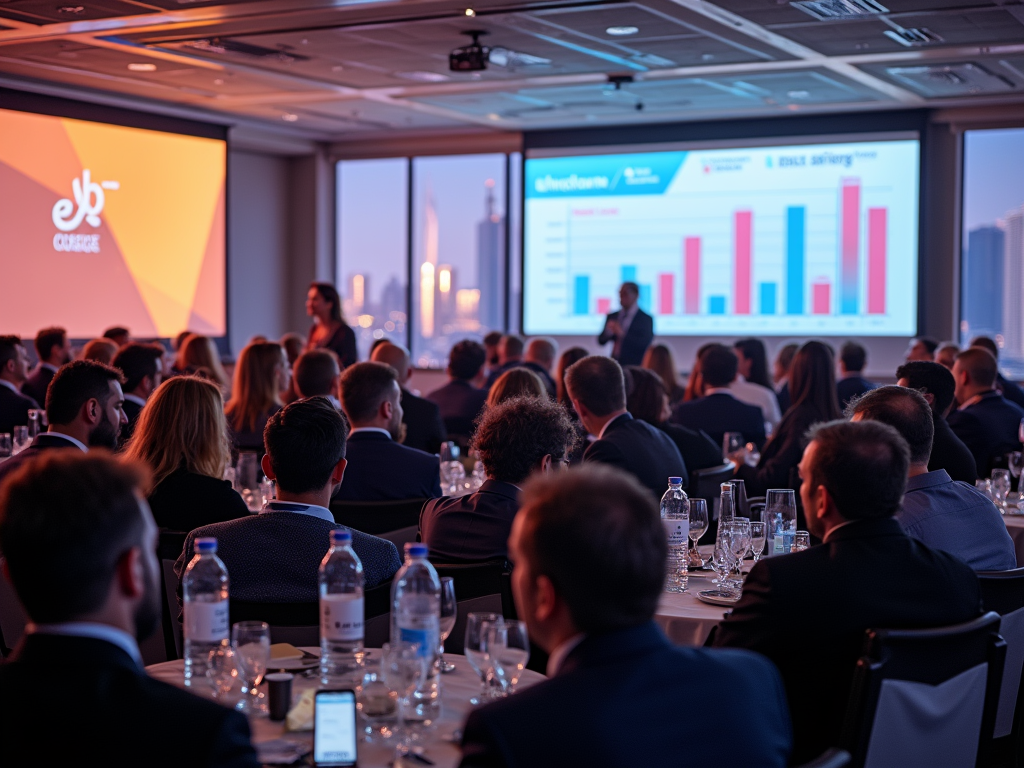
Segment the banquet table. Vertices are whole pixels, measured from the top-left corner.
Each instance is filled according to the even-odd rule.
[[[690,575],[686,592],[682,593],[663,592],[656,612],[655,619],[671,642],[677,645],[696,647],[702,646],[715,625],[720,622],[730,608],[707,604],[698,600],[695,595],[697,591],[715,588],[711,582],[715,574],[709,571],[699,571]]]
[[[434,762],[436,768],[446,768],[458,765],[461,753],[456,739],[471,707],[468,700],[480,692],[480,680],[463,655],[445,654],[445,659],[455,665],[456,671],[441,676],[441,691],[442,713],[437,725],[420,744],[424,747],[423,756]],[[284,722],[274,722],[265,717],[249,718],[253,743],[263,758],[267,744],[279,739],[304,745],[312,750],[312,731],[286,732]],[[369,768],[390,766],[393,758],[394,739],[385,744],[360,741],[358,748],[358,761],[361,768]],[[184,663],[181,659],[148,666],[146,671],[154,678],[183,688]],[[318,676],[304,677],[296,672],[292,689],[293,704],[297,702],[303,690],[318,687]],[[545,679],[538,673],[525,669],[517,688],[527,687]],[[368,663],[379,660],[380,649],[367,649]],[[320,648],[310,647],[302,649],[318,655]]]
[[[1024,515],[1018,514],[1004,514],[1003,519],[1009,533],[1014,543],[1018,568],[1024,563]]]

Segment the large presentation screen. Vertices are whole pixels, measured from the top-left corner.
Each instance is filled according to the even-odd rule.
[[[916,334],[917,306],[919,143],[915,134],[882,140],[654,151],[527,158],[525,167],[524,302],[523,326],[526,334],[596,334],[602,326],[604,315],[618,308],[618,286],[627,280],[639,284],[641,308],[655,317],[655,333],[662,335],[811,335],[898,336]]]
[[[95,337],[112,324],[128,327],[135,338],[168,337],[187,329],[213,336],[226,334],[225,247],[226,141],[0,109],[0,268],[4,289],[0,304],[0,332],[32,337],[41,327],[64,326],[73,338]]]

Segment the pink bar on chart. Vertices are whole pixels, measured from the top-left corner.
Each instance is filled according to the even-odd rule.
[[[816,315],[825,315],[830,314],[830,291],[831,287],[828,282],[816,282],[812,284],[812,313]]]
[[[700,237],[686,237],[684,243],[685,300],[684,304],[685,314],[698,314],[700,302],[700,273],[701,241]]]
[[[665,315],[671,315],[674,311],[674,275],[670,273],[661,273],[659,276],[659,287],[660,291],[659,300],[659,313]]]
[[[860,197],[861,187],[859,178],[843,178],[841,189],[841,266],[839,280],[840,310],[841,314],[856,314],[858,310],[860,224]]]
[[[751,314],[751,263],[752,241],[752,211],[735,211],[734,216],[734,314]]]
[[[887,244],[887,208],[868,208],[868,314],[884,314],[886,310],[886,274]]]
[[[601,315],[608,314],[610,311],[611,300],[608,298],[597,298],[596,303],[596,308],[597,314]]]

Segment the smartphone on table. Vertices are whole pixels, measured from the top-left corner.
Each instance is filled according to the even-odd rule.
[[[354,690],[320,690],[315,694],[314,705],[314,738],[313,761],[318,768],[349,766],[357,766],[357,744],[358,740],[356,699]]]

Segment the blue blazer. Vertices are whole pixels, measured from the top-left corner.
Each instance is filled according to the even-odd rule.
[[[348,501],[373,501],[439,497],[441,493],[439,472],[440,466],[437,456],[398,443],[382,433],[374,432],[357,432],[349,436],[346,454],[348,464],[341,487],[335,498]]]
[[[517,486],[496,480],[485,480],[478,492],[455,498],[444,497],[427,501],[421,511],[419,526],[421,540],[428,545],[431,558],[438,561],[476,561],[507,557],[507,543],[513,520],[519,508]]]
[[[730,394],[722,393],[714,393],[698,399],[680,403],[673,411],[670,422],[676,423],[693,430],[703,430],[721,448],[724,432],[741,432],[746,442],[753,442],[760,448],[765,443],[764,416],[759,406],[744,403]]]
[[[462,767],[506,766],[510,768],[565,768],[572,765],[593,768],[648,768],[656,766],[700,766],[715,765],[775,767],[786,766],[791,746],[790,723],[781,678],[770,662],[755,653],[673,647],[653,621],[625,629],[588,636],[570,652],[554,677],[471,712],[464,729]],[[728,721],[743,725],[732,729],[722,722],[722,711],[729,712]],[[704,706],[694,706],[695,699],[704,701]]]
[[[1022,450],[1018,434],[1020,422],[1024,417],[1024,409],[1006,399],[996,390],[983,395],[980,401],[964,409],[951,412],[946,419],[950,428],[970,450],[975,459],[978,476],[984,478],[990,476],[993,457],[1000,457],[1007,453]]]
[[[449,435],[471,436],[475,429],[474,422],[483,409],[487,396],[487,391],[476,387],[466,380],[455,379],[427,395],[427,399],[437,405],[446,430]]]
[[[607,426],[601,439],[596,440],[585,450],[583,462],[596,462],[612,465],[631,473],[659,499],[668,488],[668,477],[680,476],[684,487],[689,481],[686,466],[677,446],[667,434],[645,422],[635,419],[628,413],[618,417]]]
[[[28,411],[32,409],[38,409],[39,405],[34,399],[20,392],[15,391],[0,383],[0,433],[13,433],[13,426],[24,426],[28,424]]]

